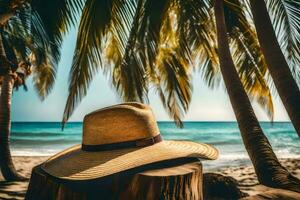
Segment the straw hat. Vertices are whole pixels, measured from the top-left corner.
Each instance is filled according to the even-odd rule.
[[[181,158],[190,157],[195,157],[205,159],[216,159],[218,156],[218,151],[213,147],[209,145],[187,141],[169,141],[163,140],[159,132],[155,118],[151,109],[148,105],[137,103],[125,103],[101,109],[91,113],[85,116],[83,124],[83,137],[82,144],[74,146],[55,155],[42,164],[42,169],[49,174],[62,179],[75,180],[86,180],[95,179],[156,162]]]

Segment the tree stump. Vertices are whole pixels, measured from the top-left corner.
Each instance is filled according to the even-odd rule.
[[[182,161],[171,161],[158,163],[127,171],[102,178],[96,180],[86,181],[67,181],[58,179],[49,175],[42,170],[40,166],[35,167],[33,170],[29,186],[25,199],[30,200],[36,200],[40,199],[47,200],[61,200],[66,199],[70,200],[93,199],[97,199],[146,200],[166,199],[175,200],[181,199],[188,200],[202,200],[202,183],[203,179],[202,172],[202,166],[200,162],[193,159],[193,161],[186,162],[186,160]]]

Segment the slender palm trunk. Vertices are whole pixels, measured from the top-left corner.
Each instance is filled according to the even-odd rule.
[[[300,181],[296,178],[290,175],[288,171],[280,164],[268,140],[264,134],[256,117],[248,97],[244,89],[237,72],[231,56],[228,42],[226,25],[225,24],[223,0],[215,0],[215,13],[218,42],[218,51],[221,71],[225,84],[238,124],[243,140],[244,144],[255,169],[259,182],[265,185],[273,187],[284,188],[300,192]]]
[[[3,79],[1,90],[0,101],[0,165],[2,174],[5,179],[10,181],[13,180],[18,180],[21,178],[17,173],[14,167],[12,160],[9,146],[10,142],[9,138],[10,134],[10,114],[11,102],[12,92],[14,83],[14,79],[11,75],[7,74]]]
[[[9,181],[19,180],[23,180],[23,177],[20,176],[15,169],[11,156],[9,144],[10,144],[10,136],[11,120],[10,116],[11,112],[11,102],[12,94],[14,83],[14,77],[10,74],[12,73],[7,73],[3,78],[1,87],[0,92],[1,90],[0,97],[0,165],[2,174],[5,179]],[[0,35],[0,54],[2,59],[5,58],[5,52],[2,43],[2,39]]]
[[[278,43],[266,6],[265,1],[261,0],[250,0],[250,3],[258,38],[260,45],[268,66],[269,71],[279,95],[295,128],[300,138],[300,92],[296,82],[293,77],[290,69]]]

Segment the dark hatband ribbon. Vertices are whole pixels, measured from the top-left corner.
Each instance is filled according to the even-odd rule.
[[[159,135],[153,137],[142,139],[131,141],[122,142],[116,143],[107,144],[95,145],[88,145],[82,144],[82,148],[81,149],[85,151],[95,152],[100,151],[104,151],[113,150],[129,148],[142,147],[153,145],[162,141],[162,138],[160,134],[157,134]]]

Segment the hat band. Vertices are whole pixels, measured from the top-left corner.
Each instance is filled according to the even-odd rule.
[[[142,139],[131,141],[122,142],[116,143],[107,144],[95,145],[88,145],[82,144],[82,145],[81,149],[84,151],[88,151],[92,152],[103,151],[114,150],[128,148],[143,147],[153,145],[162,141],[162,138],[160,134],[157,135],[153,137]]]

